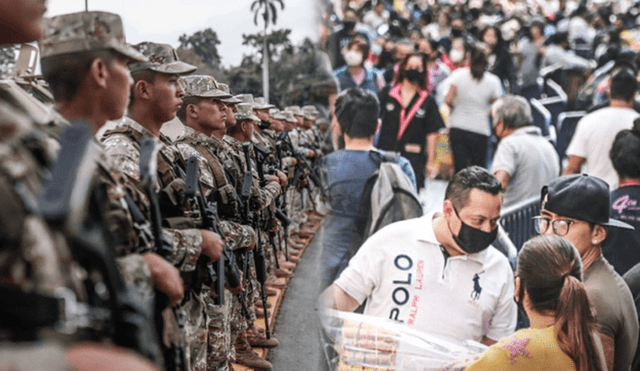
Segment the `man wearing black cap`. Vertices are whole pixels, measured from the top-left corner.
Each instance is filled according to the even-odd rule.
[[[638,339],[638,319],[632,295],[624,281],[602,255],[601,244],[607,236],[607,227],[633,229],[629,224],[609,218],[609,188],[606,182],[601,179],[586,174],[565,176],[556,179],[542,189],[541,215],[535,218],[538,233],[556,234],[564,237],[575,245],[581,255],[584,272],[584,284],[591,303],[596,311],[599,323],[599,330],[609,370],[630,370]]]

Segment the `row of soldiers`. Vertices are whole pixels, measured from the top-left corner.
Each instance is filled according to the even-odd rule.
[[[104,12],[73,13],[42,20],[43,1],[19,0],[0,8],[0,23],[14,28],[0,35],[0,44],[39,40],[42,73],[56,102],[45,122],[35,122],[20,103],[0,88],[0,239],[0,296],[4,299],[0,315],[0,368],[16,369],[229,370],[233,361],[257,370],[273,368],[251,348],[278,346],[269,328],[269,295],[274,295],[292,273],[304,243],[322,216],[313,210],[321,190],[314,163],[322,154],[314,122],[318,113],[313,106],[293,106],[281,111],[261,98],[231,94],[229,87],[210,76],[195,75],[196,67],[180,61],[172,46],[149,42],[127,46],[120,16]],[[185,129],[173,142],[160,128],[177,115]],[[254,325],[257,317],[265,317],[265,330]],[[103,131],[108,121],[118,121],[114,127]]]

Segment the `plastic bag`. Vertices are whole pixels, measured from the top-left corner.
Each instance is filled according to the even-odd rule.
[[[482,344],[469,340],[462,343],[456,343],[424,333],[402,324],[387,319],[354,313],[323,309],[320,318],[326,341],[330,343],[337,354],[332,366],[336,369],[341,371],[370,369],[374,370],[419,371],[442,370],[451,368],[460,361],[474,357],[488,348]]]

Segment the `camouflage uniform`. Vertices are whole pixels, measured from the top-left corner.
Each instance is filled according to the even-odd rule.
[[[3,134],[0,143],[0,190],[2,194],[0,212],[0,223],[2,231],[3,248],[0,254],[0,278],[3,288],[17,288],[23,291],[54,297],[56,289],[63,288],[71,290],[78,301],[86,303],[88,298],[81,278],[85,270],[74,261],[65,236],[60,232],[50,227],[46,222],[30,209],[30,204],[35,202],[40,190],[45,165],[38,160],[34,152],[25,146],[24,140],[35,133],[45,138],[43,134],[38,132],[24,112],[5,100],[0,100],[0,130]],[[67,336],[56,332],[51,324],[34,334],[33,342],[37,339],[66,343],[76,340],[79,336]],[[13,336],[8,323],[4,323],[0,328],[0,340],[7,340]],[[37,144],[45,144],[43,140]]]
[[[89,304],[91,295],[84,288],[105,284],[105,278],[91,266],[82,266],[75,261],[66,235],[61,230],[52,227],[37,215],[37,199],[41,191],[42,176],[55,159],[57,147],[49,136],[36,127],[26,113],[7,97],[4,92],[0,92],[0,127],[0,188],[3,196],[0,208],[0,226],[3,249],[0,253],[0,277],[3,289],[19,289],[11,295],[13,304],[3,304],[4,310],[11,310],[14,314],[10,317],[2,315],[5,319],[12,318],[10,323],[3,323],[0,327],[0,342],[12,337],[22,338],[23,342],[15,345],[0,344],[0,358],[5,366],[10,363],[13,369],[66,369],[64,350],[58,346],[86,340],[95,341],[111,333],[110,323],[105,320],[92,319],[71,334],[64,334],[48,320],[41,324],[43,313],[50,314],[58,308],[45,307],[41,298],[26,307],[20,307],[27,304],[17,297],[24,295],[41,295],[45,298],[57,298],[61,290],[81,304]],[[140,284],[149,287],[150,273],[143,260],[144,268],[138,276]],[[98,162],[98,168],[94,177],[94,189],[107,165],[102,157]],[[117,29],[117,24],[121,25],[120,18],[113,14],[101,13],[109,24]],[[45,30],[48,34],[52,29],[50,25],[64,19],[69,22],[69,17],[56,17],[46,23]],[[129,265],[140,265],[140,256],[122,261]],[[106,216],[110,220],[122,214],[111,208]],[[35,307],[42,314],[27,320]],[[89,13],[83,16],[75,15],[74,19],[95,16]],[[46,366],[35,364],[42,361],[41,357],[46,357]],[[47,56],[48,48],[42,47],[42,54]],[[98,145],[94,141],[95,149],[99,152]],[[43,40],[51,42],[46,35]],[[39,339],[37,344],[29,343]],[[23,317],[27,323],[21,323]]]
[[[94,142],[98,153],[97,167],[92,182],[92,189],[106,189],[109,202],[103,206],[105,223],[115,243],[119,266],[127,283],[139,294],[148,299],[153,286],[149,269],[140,254],[150,250],[150,246],[140,246],[130,213],[124,200],[125,186],[120,175],[111,165],[97,142]],[[111,50],[133,60],[144,61],[145,57],[134,49],[126,45],[121,19],[118,15],[104,12],[83,12],[62,15],[46,20],[45,34],[39,42],[42,60],[58,56],[70,55],[74,53],[102,50]],[[47,133],[56,141],[59,137],[59,133],[69,125],[68,121],[51,108],[48,118]]]
[[[107,154],[111,159],[115,167],[119,169],[136,184],[140,183],[139,161],[139,146],[142,139],[154,137],[148,130],[128,117],[124,117],[114,130],[106,132],[102,139],[103,145]],[[173,228],[163,228],[164,239],[172,245],[172,254],[167,260],[183,272],[193,272],[196,268],[196,263],[201,254],[202,240],[201,233],[193,219],[186,216],[184,217],[164,218],[163,224],[171,226]],[[196,370],[204,370],[206,366],[206,352],[207,324],[208,319],[205,313],[205,306],[200,292],[191,291],[186,292],[181,308],[186,314],[187,320],[185,324],[186,338],[188,343],[192,368]],[[158,157],[158,177],[159,183],[156,188],[162,191],[173,204],[174,208],[185,210],[185,215],[196,206],[185,201],[180,193],[183,183],[173,166],[178,160],[180,156],[176,149],[163,143],[159,143],[160,149]],[[150,205],[141,205],[143,209],[150,210]],[[138,193],[144,194],[143,190]]]
[[[208,137],[203,134],[196,136],[192,128],[186,126],[184,135],[175,142],[184,159],[194,156],[198,158],[200,179],[205,197],[214,201],[218,201],[219,210],[224,207],[221,201],[226,199],[227,207],[237,207],[235,188],[230,184],[217,184],[213,173],[212,166],[218,166],[224,173],[224,167],[215,156],[216,152],[215,148],[221,146],[221,141],[214,137]],[[226,295],[227,289],[224,294],[228,298],[224,306],[215,305],[208,295],[206,297],[207,310],[211,317],[209,325],[209,339],[208,366],[210,370],[223,370],[227,368],[227,363],[230,351],[230,321],[231,313],[240,312],[240,304],[235,296]],[[230,221],[221,221],[221,229],[228,245],[233,250],[245,248],[255,240],[255,233],[251,227],[243,225]],[[204,154],[199,151],[207,151],[209,154]],[[210,160],[215,161],[215,164],[210,164]]]

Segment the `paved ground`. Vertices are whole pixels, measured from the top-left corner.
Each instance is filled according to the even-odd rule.
[[[277,314],[275,335],[281,345],[269,353],[267,358],[273,365],[276,371],[280,370],[284,371],[293,370],[320,371],[322,367],[323,358],[321,354],[320,340],[317,336],[318,332],[317,311],[316,302],[319,295],[318,282],[318,265],[321,249],[321,236],[317,233],[305,249],[303,256],[295,272],[295,276],[289,281],[289,286],[286,291]]]

